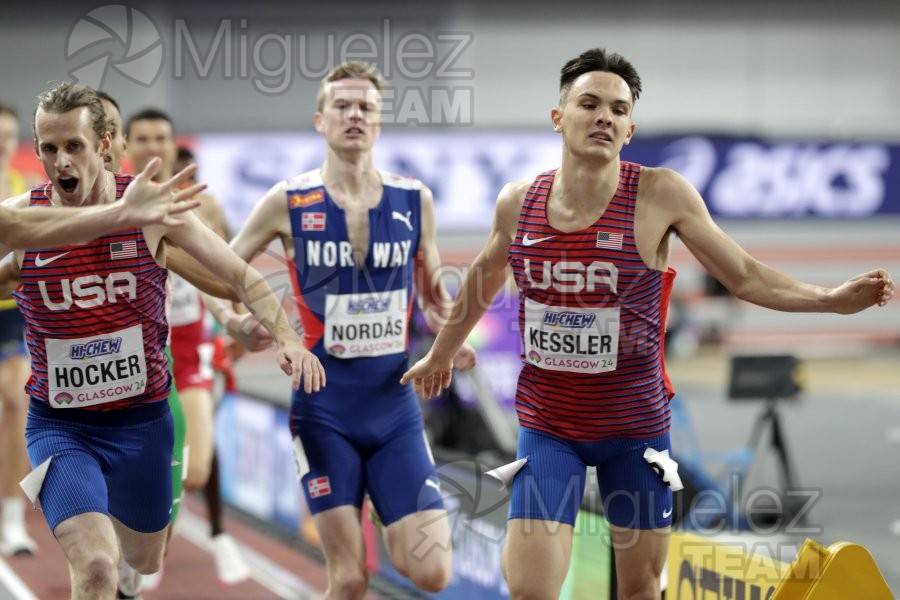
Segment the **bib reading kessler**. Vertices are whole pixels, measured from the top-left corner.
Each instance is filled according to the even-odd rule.
[[[76,408],[112,402],[142,394],[146,387],[146,361],[144,353],[142,329],[140,324],[126,329],[94,336],[70,339],[46,339],[50,405],[54,408]]]
[[[526,298],[525,305],[524,343],[526,360],[542,369],[583,373],[602,373],[615,370],[618,355],[620,316],[620,307],[600,308],[564,308],[548,306]]]

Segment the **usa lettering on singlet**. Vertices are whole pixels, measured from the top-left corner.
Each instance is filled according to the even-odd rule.
[[[156,263],[147,246],[141,228],[112,233],[85,244],[25,251],[20,275],[22,284],[13,294],[26,320],[26,340],[32,359],[32,375],[26,388],[31,396],[58,409],[113,410],[136,404],[160,401],[168,395],[169,377],[164,349],[168,328],[165,317],[165,283],[167,271]],[[50,183],[32,189],[30,206],[49,206]],[[116,198],[120,199],[132,177],[116,174]]]
[[[556,171],[539,174],[526,194],[509,257],[519,292],[519,319],[524,366],[517,385],[517,410],[521,424],[576,440],[655,435],[667,429],[669,420],[667,404],[670,393],[661,355],[667,306],[674,270],[663,272],[649,268],[641,259],[634,241],[634,217],[640,166],[623,161],[617,190],[605,211],[592,225],[578,232],[563,232],[552,227],[547,219],[546,202]]]
[[[294,266],[292,278],[307,347],[321,356],[327,355],[341,359],[402,357],[406,353],[412,296],[412,277],[420,233],[420,197],[421,183],[417,180],[381,172],[383,194],[380,203],[369,211],[370,241],[364,265],[359,269],[353,258],[344,211],[332,201],[317,169],[288,181],[287,192],[294,245]]]

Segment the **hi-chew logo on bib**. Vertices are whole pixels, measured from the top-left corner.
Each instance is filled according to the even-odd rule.
[[[50,406],[56,408],[76,408],[106,403],[139,395],[145,391],[147,374],[141,324],[129,328],[95,336],[71,339],[46,338],[47,373]]]
[[[377,292],[366,294],[327,295],[326,300],[326,310],[324,344],[329,354],[343,358],[368,357],[394,354],[405,351],[407,336],[407,319],[408,299],[407,290],[397,290],[390,292]]]

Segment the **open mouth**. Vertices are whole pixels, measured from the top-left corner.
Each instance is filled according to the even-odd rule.
[[[67,193],[73,193],[77,187],[79,182],[79,178],[69,177],[59,177],[59,184],[62,190]]]
[[[600,141],[611,142],[612,140],[610,135],[602,132],[598,132],[591,135],[590,137],[595,140]]]
[[[348,128],[345,132],[346,134],[361,135],[364,133],[362,129],[357,127],[350,127],[352,128]]]

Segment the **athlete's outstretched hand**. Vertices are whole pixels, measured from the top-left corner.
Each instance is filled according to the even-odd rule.
[[[144,169],[128,186],[123,197],[124,201],[123,216],[125,227],[141,227],[153,224],[160,224],[170,227],[177,227],[184,224],[173,216],[198,207],[201,203],[193,197],[206,188],[206,184],[196,184],[180,190],[180,185],[191,177],[197,170],[196,165],[190,165],[165,182],[157,183],[152,180],[161,167],[161,159],[157,157],[151,160]]]
[[[249,313],[239,314],[232,312],[225,321],[224,325],[228,334],[244,349],[250,352],[257,352],[271,347],[274,343],[274,337],[255,316]]]
[[[452,360],[442,361],[433,358],[430,352],[419,361],[402,376],[400,384],[405,384],[412,380],[415,393],[424,400],[428,400],[441,394],[443,390],[448,388],[452,380],[452,372],[453,364]]]
[[[277,361],[284,373],[291,375],[293,389],[299,390],[302,381],[304,390],[307,394],[317,392],[326,385],[325,371],[318,358],[304,347],[301,343],[289,342],[278,348]]]
[[[830,291],[829,296],[835,307],[834,311],[841,314],[852,314],[873,306],[884,306],[892,298],[894,290],[894,284],[888,272],[883,269],[878,269],[853,277],[840,286]]]

